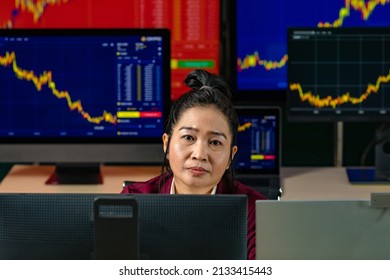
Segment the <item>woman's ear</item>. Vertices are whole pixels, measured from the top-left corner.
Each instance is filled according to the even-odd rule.
[[[238,149],[238,148],[237,146],[233,146],[232,149],[231,155],[231,159],[230,159],[226,169],[229,169],[230,165],[232,162],[236,153],[237,153]]]
[[[231,156],[232,154],[231,159],[232,162],[234,158],[234,157],[238,150],[238,147],[237,146],[233,146]]]
[[[167,148],[168,150],[169,137],[167,133],[165,133],[162,135],[163,147],[164,153],[168,153]]]

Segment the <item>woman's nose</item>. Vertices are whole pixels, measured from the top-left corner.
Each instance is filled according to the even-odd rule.
[[[194,148],[192,152],[192,158],[201,161],[207,161],[208,157],[207,144],[203,142],[199,141],[195,143]]]

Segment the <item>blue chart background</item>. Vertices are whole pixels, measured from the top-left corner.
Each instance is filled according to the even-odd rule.
[[[58,90],[67,90],[73,101],[81,100],[83,108],[92,116],[100,116],[104,110],[115,113],[115,98],[110,98],[110,93],[115,86],[115,63],[115,52],[107,49],[88,47],[77,42],[75,38],[67,38],[68,43],[75,47],[68,47],[59,40],[57,45],[51,38],[46,46],[42,44],[45,39],[39,41],[39,47],[33,37],[30,42],[23,44],[18,43],[12,44],[7,44],[8,49],[0,48],[3,56],[6,51],[15,51],[17,65],[22,69],[34,71],[35,76],[39,76],[45,71],[51,71],[53,80]],[[45,83],[42,87],[42,91],[38,91],[32,82],[24,79],[18,79],[12,70],[12,66],[0,68],[0,75],[2,82],[0,88],[3,99],[6,103],[8,109],[0,126],[7,131],[18,131],[17,136],[32,136],[37,133],[46,134],[46,136],[59,136],[58,133],[65,132],[70,136],[78,136],[91,131],[96,124],[89,123],[75,110],[71,112],[65,99],[57,99]]]
[[[251,161],[251,155],[261,154],[262,155],[276,155],[275,128],[275,118],[265,118],[261,119],[257,116],[251,117],[246,116],[244,117],[240,117],[240,124],[251,123],[251,126],[238,133],[238,143],[239,149],[235,159],[236,168],[251,169],[274,170],[277,166],[276,158],[273,160],[265,160]],[[255,143],[254,138],[259,141]]]
[[[288,27],[312,27],[317,26],[319,22],[333,22],[338,18],[340,9],[345,6],[345,0],[294,0],[296,1],[282,0],[265,1],[255,0],[237,0],[237,58],[243,59],[245,56],[250,55],[257,51],[261,59],[275,61],[279,61],[287,51],[286,41]],[[237,84],[238,90],[285,90],[287,87],[287,75],[286,66],[280,69],[267,71],[260,66],[252,68],[249,68],[240,72],[237,71]],[[351,10],[350,15],[344,19],[343,27],[384,26],[390,26],[390,3],[384,6],[378,5],[373,11],[371,15],[366,21],[362,19],[360,12]]]
[[[115,116],[118,110],[117,56],[115,47],[102,47],[102,43],[114,41],[123,41],[122,37],[92,37],[87,40],[69,36],[49,39],[31,37],[27,43],[5,43],[0,45],[0,55],[5,56],[6,51],[15,53],[17,65],[23,70],[34,71],[34,76],[40,76],[45,71],[51,71],[57,89],[61,91],[68,91],[73,102],[80,100],[84,111],[88,113],[93,117],[100,117],[105,110]],[[71,111],[65,98],[58,99],[45,83],[40,92],[31,81],[17,78],[11,66],[6,67],[0,66],[0,102],[3,112],[2,121],[0,125],[0,136],[6,136],[11,132],[17,137],[106,137],[117,136],[117,131],[137,132],[139,136],[144,137],[150,134],[160,137],[163,123],[159,129],[150,130],[137,128],[140,123],[146,125],[155,120],[151,119],[134,119],[137,125],[119,123],[115,125],[111,123],[103,121],[98,124],[88,122],[77,110]],[[134,101],[134,110],[157,111],[162,111],[162,104],[160,96],[153,108]],[[127,35],[129,46],[133,46],[135,42],[139,40],[139,35],[132,39]],[[158,43],[148,43],[148,47],[154,48],[153,55],[157,52]],[[162,93],[161,88],[157,90],[160,85],[156,83],[151,85],[155,92]],[[133,93],[137,93],[135,79],[133,76]],[[130,86],[125,84],[124,77],[120,87]],[[161,61],[154,64],[161,66]]]

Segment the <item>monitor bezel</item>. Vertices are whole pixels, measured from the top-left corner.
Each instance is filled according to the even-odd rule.
[[[248,200],[246,195],[190,195],[148,194],[101,194],[91,193],[87,194],[75,193],[2,193],[0,197],[0,201],[4,203],[0,208],[6,210],[1,212],[7,219],[0,218],[2,229],[0,236],[0,243],[4,246],[0,253],[0,259],[22,259],[26,260],[37,259],[94,259],[94,234],[96,221],[94,217],[94,201],[100,198],[113,201],[112,207],[116,207],[115,200],[131,199],[137,201],[138,207],[138,234],[139,258],[144,260],[161,259],[247,259],[247,206]],[[109,208],[110,212],[106,212],[116,220],[122,216],[115,217],[118,208]],[[185,219],[189,221],[187,225],[181,224]],[[178,209],[182,209],[182,213],[178,215]],[[232,226],[233,221],[239,223]],[[204,236],[210,236],[207,241]],[[13,225],[8,228],[4,225]],[[213,230],[202,226],[206,225]]]

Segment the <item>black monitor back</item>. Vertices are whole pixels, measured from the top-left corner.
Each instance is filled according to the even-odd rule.
[[[138,214],[139,258],[144,259],[246,259],[247,235],[247,196],[235,195],[188,195],[138,194],[125,196],[131,199],[136,199],[138,206]],[[112,198],[125,197],[123,195],[69,194],[0,194],[0,259],[94,259],[94,247],[95,233],[93,204],[97,197]]]

